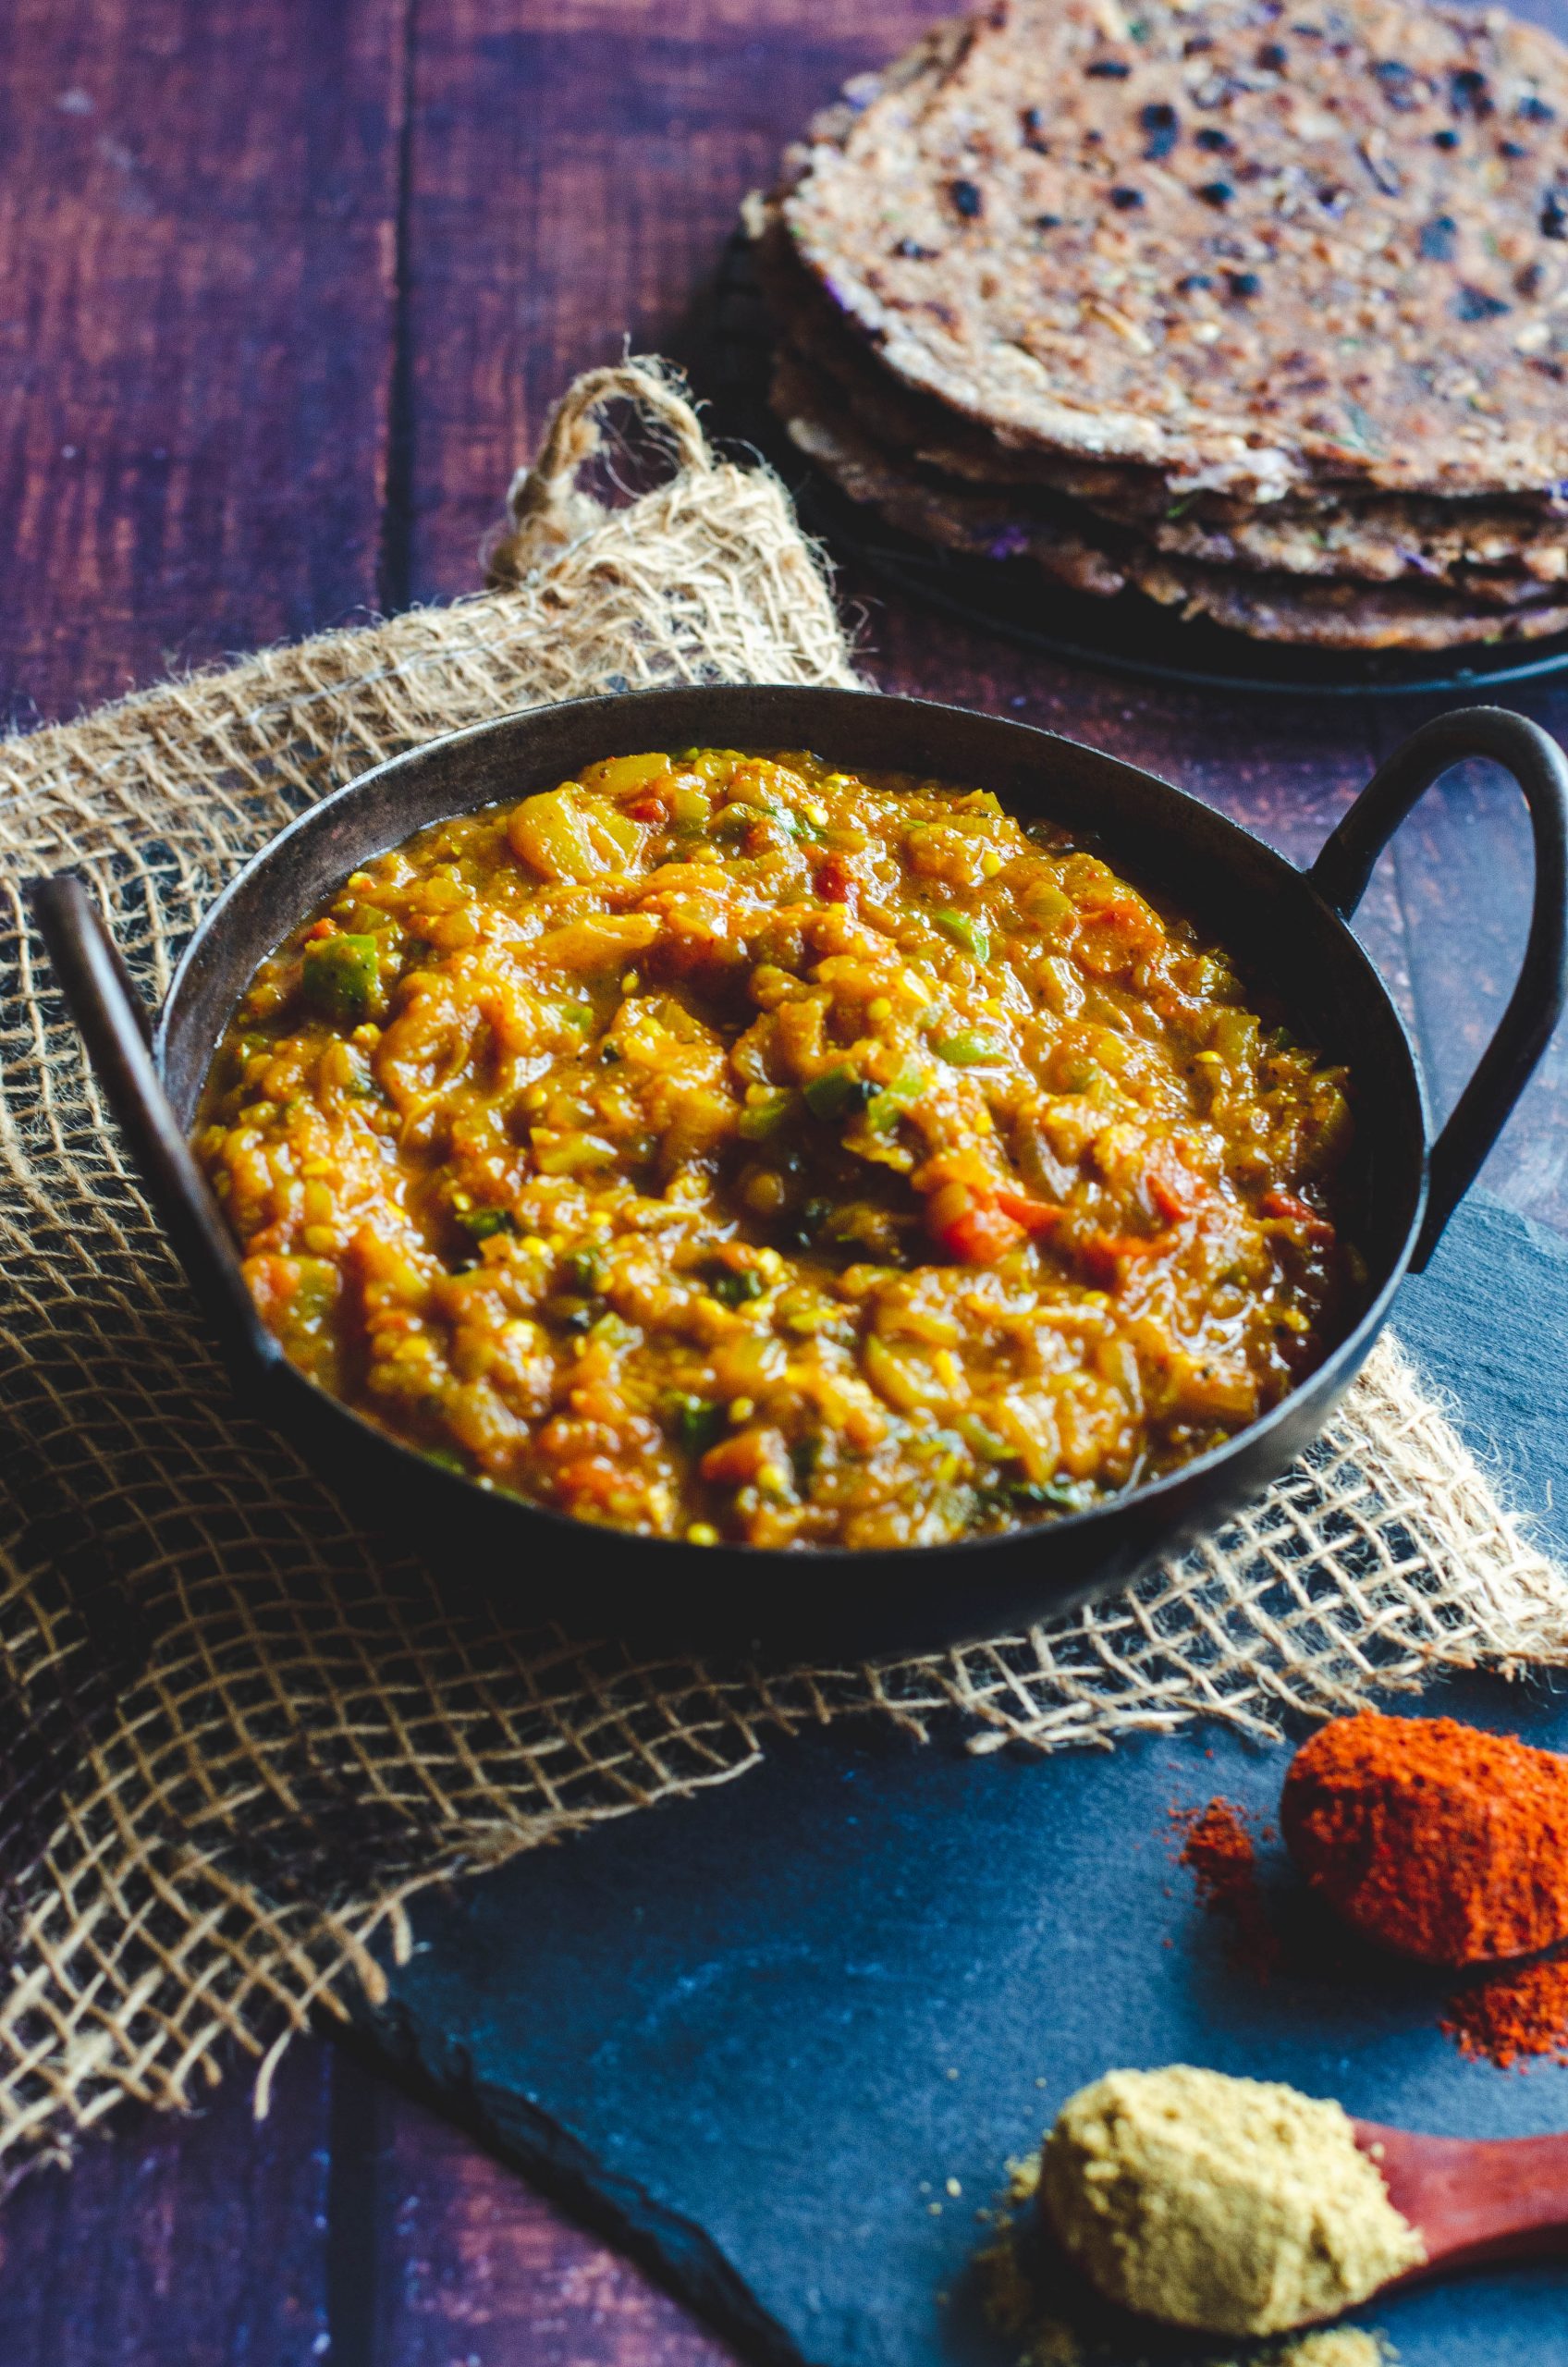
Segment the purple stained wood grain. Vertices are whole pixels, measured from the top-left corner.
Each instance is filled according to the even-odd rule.
[[[0,578],[0,713],[19,723],[67,713],[169,669],[348,619],[376,601],[390,380],[405,0],[16,0],[6,19],[4,165],[0,168],[0,362],[7,385],[0,477],[9,563]]]
[[[86,2138],[70,2171],[39,2170],[11,2197],[0,2217],[0,2358],[6,2367],[301,2367],[329,2356],[327,2219],[334,2057],[324,2044],[300,2046],[282,2067],[269,2121],[252,2123],[241,2072],[192,2118],[127,2110],[111,2134]]]
[[[419,15],[409,178],[408,325],[410,357],[410,423],[401,495],[408,504],[409,589],[412,597],[447,596],[472,583],[477,553],[513,470],[528,458],[551,402],[575,373],[634,349],[689,352],[697,312],[744,192],[773,178],[781,148],[850,74],[892,56],[938,13],[924,0],[867,0],[839,12],[798,0],[449,0]]]
[[[188,2118],[129,2110],[108,2135],[86,2138],[70,2171],[40,2170],[11,2197],[0,2217],[0,2359],[9,2367],[309,2367],[319,2360],[337,2367],[724,2367],[732,2355],[635,2268],[581,2230],[465,2138],[321,2040],[302,2040],[285,2060],[264,2123],[252,2117],[246,2065],[231,2064],[227,2084]]]
[[[674,2301],[590,2236],[573,2227],[468,2139],[344,2056],[337,2064],[337,2127],[352,2124],[352,2140],[338,2147],[346,2170],[335,2164],[332,2248],[342,2267],[334,2280],[333,2356],[391,2367],[725,2367],[732,2355]]]

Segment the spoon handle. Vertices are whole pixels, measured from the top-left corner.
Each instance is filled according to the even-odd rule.
[[[1394,2206],[1421,2235],[1427,2251],[1427,2270],[1491,2260],[1568,2252],[1568,2135],[1498,2140],[1476,2140],[1433,2137],[1357,2121],[1357,2141],[1378,2163]]]

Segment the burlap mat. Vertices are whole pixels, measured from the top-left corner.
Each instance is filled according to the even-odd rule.
[[[178,2107],[215,2079],[226,2044],[257,2057],[259,2103],[286,2038],[356,1979],[382,1993],[373,1945],[398,1954],[415,1891],[577,1828],[741,1772],[778,1735],[857,1711],[920,1731],[947,1717],[973,1748],[1084,1743],[1211,1715],[1259,1735],[1450,1665],[1568,1656],[1568,1582],[1521,1534],[1396,1345],[1384,1344],[1323,1447],[1219,1538],[1092,1613],[981,1647],[897,1666],[790,1672],[648,1661],[447,1612],[420,1569],[355,1527],[278,1440],[240,1420],[51,988],[18,890],[24,877],[70,863],[91,876],[144,991],[159,998],[191,923],[243,858],[306,802],[401,747],[499,711],[596,689],[704,679],[848,683],[856,680],[824,575],[771,477],[714,460],[691,411],[654,366],[631,364],[578,383],[518,487],[491,594],[175,682],[6,746],[1,1264],[8,1488],[0,1619],[0,1912],[10,1976],[0,2009],[0,2152],[14,2175],[131,2096]],[[626,507],[601,509],[577,481],[611,399],[634,399],[674,472]]]

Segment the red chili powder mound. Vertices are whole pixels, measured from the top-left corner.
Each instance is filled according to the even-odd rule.
[[[1365,1711],[1324,1725],[1298,1752],[1286,1778],[1280,1808],[1284,1835],[1307,1881],[1353,1925],[1382,1944],[1424,1961],[1452,1966],[1525,1956],[1568,1937],[1568,1760],[1447,1719],[1408,1719]]]
[[[1469,2058],[1488,2060],[1504,2071],[1525,2060],[1543,2057],[1568,2063],[1568,1956],[1558,1956],[1497,1978],[1459,1993],[1452,2001],[1441,2027]]]
[[[1286,1836],[1313,1889],[1365,1934],[1408,1956],[1452,1964],[1525,1956],[1568,1932],[1568,1761],[1522,1744],[1443,1721],[1397,1720],[1365,1711],[1325,1727],[1299,1753],[1287,1780],[1282,1806]],[[1287,1947],[1258,1878],[1256,1851],[1246,1809],[1218,1796],[1200,1808],[1172,1808],[1171,1820],[1183,1836],[1177,1860],[1192,1874],[1199,1904],[1229,1925],[1231,1961],[1266,1981]],[[1440,2027],[1466,2055],[1505,2070],[1540,2058],[1568,2063],[1568,1948],[1464,1989],[1451,2000]],[[1289,1941],[1293,1970],[1303,1935]]]
[[[1172,1820],[1185,1835],[1177,1860],[1192,1872],[1200,1905],[1231,1924],[1232,1958],[1265,1980],[1277,1965],[1281,1943],[1271,1924],[1257,1877],[1255,1844],[1245,1822],[1246,1810],[1218,1796],[1200,1809],[1171,1809]]]

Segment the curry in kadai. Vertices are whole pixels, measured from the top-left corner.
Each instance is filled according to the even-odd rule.
[[[814,755],[704,749],[614,757],[554,788],[431,828],[355,874],[261,966],[215,1058],[196,1137],[261,1312],[294,1362],[335,1395],[437,1461],[584,1520],[705,1543],[872,1549],[939,1543],[1089,1506],[1215,1447],[1278,1401],[1330,1344],[1353,1260],[1336,1222],[1334,1179],[1350,1133],[1345,1075],[1256,1014],[1225,957],[1053,826],[1013,818],[985,789],[836,768]]]

